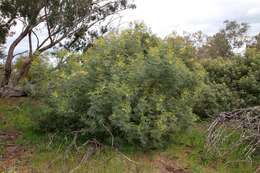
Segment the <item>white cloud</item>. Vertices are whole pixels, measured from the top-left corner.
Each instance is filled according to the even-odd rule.
[[[192,32],[194,31],[201,30],[209,34],[216,32],[222,25],[223,21],[227,19],[241,21],[251,23],[255,27],[259,27],[253,24],[260,23],[260,8],[254,8],[260,6],[260,0],[159,0],[136,0],[137,5],[137,9],[133,11],[126,13],[125,21],[134,20],[144,21],[147,25],[151,27],[153,31],[162,36],[168,35],[171,31],[176,30],[180,32],[184,30]],[[260,28],[254,29],[253,27],[252,31],[260,30]]]
[[[248,15],[251,16],[260,15],[260,8],[253,8],[248,10]]]

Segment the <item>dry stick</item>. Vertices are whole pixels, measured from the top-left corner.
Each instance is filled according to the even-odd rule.
[[[114,147],[114,136],[108,127],[106,127],[102,122],[103,127],[107,130],[111,137],[111,145],[113,149]],[[121,152],[117,149],[114,150],[121,155],[122,157],[123,155],[123,159],[124,158],[130,162],[131,162],[138,165],[139,163],[134,161]]]
[[[124,158],[130,162],[135,163],[133,164],[139,165],[141,163],[139,163],[135,161],[134,161],[121,152],[118,150],[115,151],[120,154],[122,157],[123,155],[123,159]]]
[[[86,153],[85,153],[80,162],[76,167],[69,171],[69,173],[73,173],[82,167],[82,165],[86,163],[91,157],[91,156],[95,154],[96,150],[96,148],[94,147],[90,147]]]
[[[56,133],[53,134],[48,136],[49,138],[49,142],[47,146],[48,149],[51,145],[52,143],[53,145],[53,141],[56,135]]]
[[[207,146],[212,147],[216,149],[218,144],[224,143],[227,139],[229,137],[233,134],[238,132],[241,131],[240,136],[240,138],[231,145],[232,149],[233,149],[242,145],[243,144],[248,143],[246,147],[244,149],[243,153],[245,157],[250,159],[252,155],[260,145],[260,134],[259,136],[260,128],[260,106],[256,107],[242,109],[239,109],[232,112],[225,112],[220,114],[218,118],[210,125],[208,129]],[[232,130],[231,133],[225,136],[222,132],[225,130],[223,129],[228,129]],[[229,125],[226,128],[225,125]]]
[[[101,122],[106,131],[110,134],[111,138],[111,145],[113,149],[114,146],[114,136],[108,127],[107,127]]]
[[[48,171],[54,163],[58,161],[63,158],[65,158],[61,156],[63,155],[58,155],[57,157],[50,161],[46,167],[46,170],[44,172],[48,173]],[[67,153],[72,144],[74,140],[73,140],[69,146],[67,148],[65,152],[65,155]],[[62,144],[60,144],[56,153],[57,154],[58,154]],[[65,139],[67,139],[66,137]]]
[[[117,149],[114,148],[114,136],[108,127],[106,127],[102,122],[102,125],[109,134],[110,134],[111,138],[111,146],[108,146],[104,145],[96,140],[97,139],[92,140],[88,140],[83,144],[81,146],[77,146],[77,142],[78,134],[82,132],[83,131],[72,132],[74,133],[74,137],[72,141],[65,151],[65,155],[62,157],[63,156],[59,156],[53,160],[48,164],[47,168],[49,169],[52,164],[53,164],[60,159],[63,159],[63,172],[73,173],[75,172],[83,166],[96,152],[100,147],[105,148],[105,147],[110,148],[114,149],[118,154],[128,161],[135,164],[135,165],[139,165],[139,163],[131,159]],[[79,163],[78,163],[76,167],[75,167],[70,170],[66,171],[65,164],[65,162],[67,158],[69,153],[72,149],[73,145],[76,149],[78,153],[79,152],[81,148],[86,147],[84,146],[91,145],[87,151],[83,156]],[[51,142],[48,143],[52,143],[54,139],[55,135],[54,135],[50,137]],[[112,157],[108,159],[110,160]]]

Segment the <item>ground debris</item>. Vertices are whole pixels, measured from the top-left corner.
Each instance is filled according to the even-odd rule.
[[[0,172],[10,172],[25,173],[30,173],[31,171],[25,166],[22,163],[23,158],[26,154],[25,155],[26,151],[21,145],[16,144],[16,140],[20,137],[21,134],[16,131],[0,131],[0,145],[2,149],[1,153],[0,154]]]
[[[157,166],[160,171],[160,173],[192,173],[185,168],[182,168],[177,164],[175,160],[169,159],[166,157],[162,156],[158,156],[158,157],[155,161],[155,165]]]
[[[253,154],[260,149],[260,106],[255,106],[257,107],[253,107],[235,110],[231,112],[224,112],[219,115],[213,122],[210,126],[208,130],[207,144],[209,149],[219,150],[219,148],[233,136],[231,135],[238,135],[237,140],[233,140],[231,144],[229,141],[230,151],[235,151],[235,149],[243,145],[247,145],[242,152],[244,158],[251,160]],[[229,153],[229,151],[225,151],[225,153]]]

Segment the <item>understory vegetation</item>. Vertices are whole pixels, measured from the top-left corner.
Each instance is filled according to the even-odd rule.
[[[18,131],[22,134],[17,138],[16,144],[28,147],[33,151],[24,154],[25,160],[30,160],[30,166],[26,163],[21,163],[11,168],[15,171],[22,168],[31,169],[37,172],[127,172],[161,172],[168,167],[175,169],[179,166],[183,172],[206,173],[251,173],[259,171],[260,155],[260,139],[256,136],[255,140],[259,140],[250,156],[245,157],[240,153],[253,141],[247,140],[239,147],[234,149],[232,153],[228,153],[232,141],[239,140],[237,135],[240,131],[229,132],[230,128],[227,124],[219,133],[223,133],[230,137],[226,143],[222,143],[221,150],[214,150],[208,143],[208,128],[213,120],[217,119],[220,113],[260,105],[260,51],[257,40],[246,48],[244,55],[232,53],[234,47],[240,45],[239,41],[231,37],[228,29],[221,31],[210,39],[202,46],[196,46],[192,36],[188,37],[181,36],[174,33],[163,39],[156,36],[143,24],[133,24],[130,28],[120,32],[111,32],[95,40],[91,46],[83,53],[74,52],[63,49],[35,56],[28,74],[20,81],[19,85],[28,94],[28,98],[20,99],[0,99],[0,131]],[[21,56],[13,65],[14,71],[19,71],[25,58]],[[5,153],[4,146],[0,140],[0,155]],[[224,42],[229,46],[219,48],[218,41]],[[258,113],[253,121],[260,122]],[[237,27],[247,27],[236,23],[232,23]]]
[[[239,150],[228,156],[224,155],[217,155],[208,151],[205,147],[206,143],[205,139],[207,135],[206,131],[208,124],[207,122],[197,122],[190,130],[180,133],[173,133],[171,137],[175,139],[163,149],[146,151],[146,152],[128,145],[124,145],[120,150],[114,148],[109,145],[104,146],[96,151],[95,155],[80,164],[85,154],[87,153],[90,146],[82,144],[81,139],[74,143],[71,135],[59,135],[55,133],[44,134],[37,131],[38,126],[35,122],[44,111],[46,107],[35,100],[27,99],[20,100],[14,99],[2,100],[0,108],[1,113],[6,115],[1,118],[0,130],[9,130],[16,129],[22,134],[14,143],[22,149],[26,149],[21,158],[15,162],[9,165],[8,169],[1,168],[5,172],[23,172],[55,173],[63,171],[69,172],[79,166],[75,172],[79,173],[84,172],[94,173],[98,172],[111,173],[134,172],[151,173],[159,173],[167,168],[175,170],[176,166],[182,168],[186,168],[187,172],[202,173],[250,173],[255,172],[259,163],[259,156],[250,161],[241,161]],[[0,154],[4,154],[4,150],[0,150]],[[228,146],[225,146],[221,149],[228,149]]]

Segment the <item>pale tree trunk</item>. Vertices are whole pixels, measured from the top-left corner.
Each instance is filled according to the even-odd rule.
[[[20,80],[28,74],[31,64],[33,60],[33,55],[34,57],[32,47],[32,39],[31,35],[32,33],[31,30],[28,34],[29,46],[29,56],[24,62],[20,70],[15,78],[13,83],[15,87],[19,82]]]
[[[8,85],[11,77],[12,69],[12,63],[14,56],[14,51],[17,45],[22,41],[25,36],[26,38],[26,36],[30,30],[31,27],[27,26],[29,27],[26,27],[25,29],[11,45],[8,51],[8,53],[4,68],[4,74],[3,79],[1,83],[1,87],[4,87]]]

